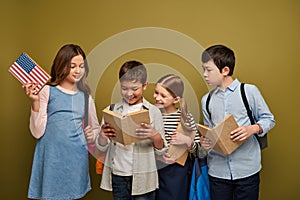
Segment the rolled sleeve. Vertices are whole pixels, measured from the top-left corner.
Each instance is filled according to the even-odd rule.
[[[95,144],[97,149],[102,152],[106,152],[110,144],[110,140],[108,138],[107,140],[107,144],[104,146],[100,145],[98,142],[99,135],[96,136]]]

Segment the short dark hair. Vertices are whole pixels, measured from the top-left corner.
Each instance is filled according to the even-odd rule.
[[[205,63],[211,60],[213,61],[220,71],[221,72],[224,67],[227,66],[230,70],[228,75],[231,76],[232,76],[234,70],[235,64],[235,56],[233,50],[223,45],[213,45],[205,50],[202,54],[202,58],[201,59],[203,63]]]
[[[119,80],[122,81],[126,80],[129,81],[138,81],[142,83],[143,84],[145,84],[147,80],[147,72],[145,67],[141,62],[133,60],[132,60],[124,63],[121,67],[119,73]]]

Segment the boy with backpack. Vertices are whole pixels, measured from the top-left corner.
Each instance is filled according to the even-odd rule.
[[[234,51],[223,45],[215,45],[206,49],[202,54],[203,72],[203,76],[208,85],[217,87],[202,97],[202,107],[204,120],[204,124],[210,127],[214,127],[228,115],[232,114],[240,127],[231,132],[231,139],[234,141],[245,141],[242,145],[232,153],[228,155],[222,154],[212,149],[209,150],[208,156],[208,160],[211,200],[237,200],[244,199],[253,200],[258,199],[260,179],[259,172],[261,169],[261,150],[258,138],[265,136],[268,131],[274,127],[275,123],[274,116],[270,111],[260,92],[256,86],[248,84],[244,85],[239,80],[232,77],[235,65],[235,60]],[[210,148],[209,141],[204,139],[203,146]]]

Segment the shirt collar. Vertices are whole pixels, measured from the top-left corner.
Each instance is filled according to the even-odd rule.
[[[230,91],[234,91],[240,84],[239,80],[238,79],[234,79],[234,81],[226,88],[229,89]]]
[[[236,89],[240,84],[239,80],[238,79],[234,79],[234,81],[227,87],[225,91],[229,91],[228,90],[232,92],[236,90]],[[218,87],[219,88],[215,88],[217,89],[212,93],[218,93],[224,91],[222,89]]]
[[[123,110],[125,104],[127,104],[127,102],[122,98],[120,102],[117,104],[116,105],[116,110]],[[142,100],[142,107],[147,109],[148,111],[150,107],[150,102],[148,102],[144,97]]]

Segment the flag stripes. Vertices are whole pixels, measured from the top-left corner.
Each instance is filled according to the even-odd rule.
[[[50,78],[50,76],[39,66],[28,56],[24,53],[22,53],[20,57],[13,64],[9,69],[9,72],[13,75],[23,84],[30,82],[33,83],[37,83],[36,90],[38,93],[47,82]]]

